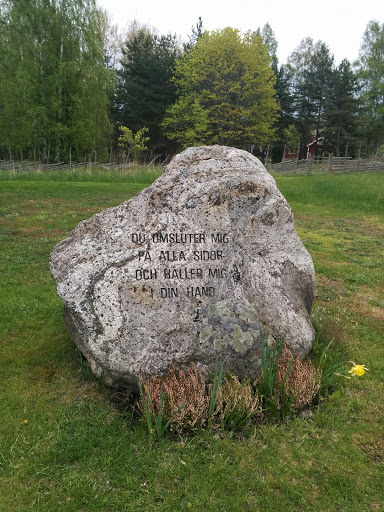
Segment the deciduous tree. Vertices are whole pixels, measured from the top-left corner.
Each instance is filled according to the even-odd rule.
[[[72,155],[79,158],[102,147],[110,132],[110,124],[108,118],[108,90],[112,82],[111,72],[106,69],[104,61],[104,13],[98,9],[94,0],[37,0],[33,2],[26,0],[0,0],[0,32],[3,45],[0,60],[0,144],[10,152],[39,157],[44,160],[52,159],[59,160],[72,149]]]
[[[285,130],[294,123],[293,110],[293,104],[294,100],[291,89],[291,82],[292,74],[290,68],[286,65],[279,66],[277,54],[278,43],[273,30],[267,22],[261,30],[259,27],[255,33],[261,35],[271,60],[271,67],[276,77],[276,98],[280,107],[279,116],[275,126],[276,128],[277,140],[273,145],[271,152],[273,161],[279,161],[283,153],[286,140]]]
[[[174,81],[178,92],[178,100],[168,111],[163,125],[168,136],[179,141],[182,146],[188,141],[187,131],[193,129],[195,144],[221,144],[239,147],[262,146],[275,137],[273,126],[279,108],[275,98],[275,77],[270,65],[270,59],[261,36],[250,33],[243,35],[237,30],[227,28],[221,31],[205,32],[193,48],[180,59],[176,65]],[[184,127],[180,126],[179,117],[193,119],[193,109],[199,113],[198,128],[187,123]]]
[[[138,160],[143,152],[144,152],[148,149],[146,145],[150,139],[144,135],[148,132],[148,129],[144,127],[134,133],[128,128],[123,125],[120,129],[121,135],[118,140],[119,146],[124,152],[127,159],[131,157],[135,160]]]
[[[262,38],[266,47],[271,60],[271,66],[277,77],[278,70],[278,62],[277,53],[278,43],[273,30],[269,23],[266,23],[261,30],[259,27],[256,32],[256,35],[260,35]]]

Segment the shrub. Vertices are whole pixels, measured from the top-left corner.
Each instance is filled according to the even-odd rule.
[[[200,370],[192,363],[184,369],[172,368],[166,375],[158,377],[140,378],[139,386],[141,395],[138,404],[139,411],[146,420],[150,436],[154,433],[160,439],[168,427],[174,431],[190,433],[196,429],[204,427],[235,431],[247,425],[251,419],[265,417],[276,420],[285,419],[311,404],[320,389],[322,378],[321,364],[316,368],[310,359],[300,360],[298,356],[294,356],[282,339],[269,337],[268,343],[264,344],[264,339],[261,334],[261,352],[262,368],[260,374],[253,384],[246,380],[240,381],[236,375],[228,374],[223,377],[223,367],[219,372],[219,366],[217,362],[214,378],[208,385]]]
[[[297,411],[311,404],[319,389],[321,380],[321,370],[317,370],[310,359],[306,359],[301,361],[297,355],[293,357],[289,348],[284,344],[281,356],[278,362],[277,369],[277,376],[275,386],[275,393],[278,399],[282,389],[287,395],[293,411]]]
[[[147,385],[139,381],[138,385],[139,387],[141,400],[139,402],[139,406],[142,413],[145,418],[148,430],[150,441],[156,435],[157,439],[161,439],[164,435],[171,423],[173,418],[168,419],[168,421],[165,420],[163,414],[163,408],[165,395],[161,385],[160,390],[158,395],[156,395],[156,399],[158,400],[157,407],[154,406],[152,390],[148,390]],[[187,404],[183,403],[177,411],[178,412]]]
[[[151,395],[153,407],[156,412],[161,411],[161,390],[163,390],[165,397],[163,404],[162,417],[167,421],[172,420],[171,428],[177,431],[185,430],[190,431],[204,425],[208,419],[210,397],[206,391],[206,386],[204,377],[192,362],[190,367],[184,370],[173,367],[168,373],[161,377],[150,377],[145,382],[145,387]],[[139,408],[143,411],[142,403]]]
[[[259,376],[254,383],[263,398],[263,408],[268,416],[276,419],[285,418],[311,404],[320,387],[321,379],[321,368],[317,369],[309,359],[302,361],[297,356],[293,356],[290,350],[281,337],[269,337],[266,344],[261,332],[261,356],[262,368]]]
[[[254,390],[249,381],[240,382],[236,375],[229,375],[224,378],[218,393],[216,408],[218,412],[221,422],[221,428],[227,430],[235,431],[244,426],[256,414],[261,412],[260,402],[258,392]]]

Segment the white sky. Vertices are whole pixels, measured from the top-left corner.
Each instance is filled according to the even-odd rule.
[[[296,48],[302,39],[308,36],[316,41],[320,39],[327,44],[334,55],[337,64],[344,58],[354,61],[358,56],[362,36],[369,20],[384,22],[384,0],[323,0],[315,2],[300,0],[219,0],[191,0],[182,2],[175,0],[105,0],[98,0],[98,4],[111,14],[113,22],[118,25],[123,32],[134,19],[156,28],[161,35],[170,33],[180,35],[185,41],[201,15],[205,30],[223,29],[228,26],[242,30],[240,31],[255,30],[269,21],[278,42],[278,56],[280,64],[285,63],[289,54]]]

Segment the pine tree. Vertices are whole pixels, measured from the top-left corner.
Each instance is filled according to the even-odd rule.
[[[301,135],[302,148],[314,137],[316,146],[324,126],[324,116],[330,96],[333,67],[333,58],[328,47],[320,41],[314,43],[311,38],[307,38],[302,41],[297,49],[289,56],[288,63],[288,68],[291,76],[293,103],[295,123]]]
[[[373,153],[379,145],[384,143],[384,24],[381,24],[376,21],[370,21],[364,33],[360,51],[359,59],[356,63],[359,82],[361,89],[361,102],[362,106],[360,114],[360,130],[361,136],[365,139],[366,151]]]
[[[346,145],[356,140],[356,136],[359,102],[357,95],[357,78],[348,60],[344,59],[337,68],[333,71],[331,91],[329,100],[325,114],[324,134],[326,139],[333,147],[336,155],[345,154]]]
[[[189,37],[189,41],[183,45],[183,48],[185,53],[189,51],[195,46],[197,42],[202,36],[204,32],[203,23],[201,16],[200,18],[199,16],[198,21],[194,27],[192,27],[191,31],[191,35],[187,37]]]
[[[315,143],[315,155],[317,152],[317,148],[319,139],[323,132],[324,126],[324,116],[329,104],[331,94],[334,58],[329,49],[324,43],[321,43],[319,49],[313,54],[309,68],[307,79],[308,81],[306,86],[312,106],[314,115]]]

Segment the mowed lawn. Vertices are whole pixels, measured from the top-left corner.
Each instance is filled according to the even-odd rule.
[[[91,170],[54,173],[0,174],[0,512],[50,511],[93,512],[202,511],[206,512],[285,511],[384,511],[384,174],[367,174],[290,177],[276,177],[278,185],[294,211],[297,231],[313,258],[316,270],[316,291],[312,317],[317,333],[317,346],[334,340],[333,345],[345,360],[365,365],[370,369],[363,377],[345,380],[305,418],[300,417],[279,425],[256,425],[242,435],[199,431],[194,437],[167,436],[160,443],[149,444],[144,426],[122,405],[120,398],[94,377],[69,338],[62,319],[62,307],[49,272],[48,259],[54,245],[69,234],[78,222],[107,207],[118,205],[155,180],[155,170],[129,174]]]

